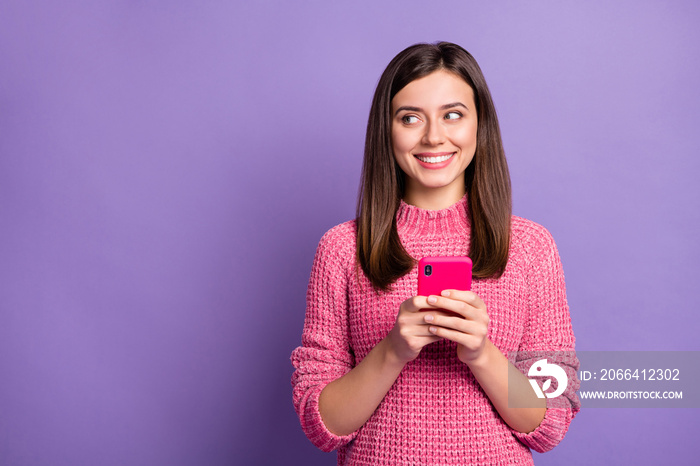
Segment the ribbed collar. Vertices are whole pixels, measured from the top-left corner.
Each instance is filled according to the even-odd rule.
[[[467,194],[463,198],[451,206],[447,208],[439,210],[427,210],[405,203],[402,199],[398,209],[396,218],[397,222],[397,228],[400,235],[415,236],[434,236],[445,237],[469,235],[470,229],[468,217],[468,207]]]

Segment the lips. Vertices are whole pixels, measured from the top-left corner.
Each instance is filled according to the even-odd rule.
[[[429,170],[440,170],[450,165],[457,152],[429,152],[413,154],[420,166]]]
[[[440,163],[449,160],[454,154],[455,153],[451,152],[446,153],[423,153],[413,155],[422,162],[431,164]]]

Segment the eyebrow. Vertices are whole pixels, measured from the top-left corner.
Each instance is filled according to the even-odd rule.
[[[443,105],[438,110],[446,110],[452,108],[458,107],[462,107],[468,110],[467,106],[460,102],[455,102]],[[407,111],[422,112],[423,110],[422,108],[409,106],[402,106],[397,109],[395,113],[395,117],[400,111]]]

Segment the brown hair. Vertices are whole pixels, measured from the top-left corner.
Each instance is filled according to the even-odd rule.
[[[379,80],[372,103],[367,128],[363,165],[357,207],[357,257],[362,270],[376,288],[388,291],[393,282],[410,271],[416,262],[401,245],[396,224],[396,214],[405,190],[405,175],[394,160],[391,137],[391,102],[395,95],[409,83],[440,69],[449,71],[463,78],[473,90],[478,119],[476,152],[465,172],[471,233],[469,255],[473,263],[473,274],[475,278],[500,277],[507,264],[510,240],[511,204],[511,184],[495,108],[483,74],[474,58],[460,46],[445,41],[435,44],[416,44],[402,51],[390,62]]]

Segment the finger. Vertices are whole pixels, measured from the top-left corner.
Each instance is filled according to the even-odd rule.
[[[477,294],[472,291],[464,290],[459,290],[450,289],[442,291],[441,296],[460,301],[467,303],[476,308],[486,308],[485,304]]]
[[[408,309],[402,306],[402,310],[398,314],[396,318],[395,326],[399,328],[402,335],[408,337],[421,334],[424,335],[428,334],[425,328],[424,313]]]
[[[441,296],[435,296],[431,295],[425,301],[434,308],[443,309],[446,311],[445,315],[449,315],[450,313],[455,314],[467,319],[476,320],[479,318],[479,313],[484,311],[474,307],[470,304],[463,301]]]
[[[424,319],[427,324],[431,326],[435,326],[447,329],[451,329],[463,333],[473,335],[480,335],[485,334],[487,327],[481,322],[470,320],[460,317],[452,316],[442,314],[444,315],[427,315]]]
[[[444,338],[438,336],[433,333],[428,331],[427,335],[423,336],[420,337],[424,339],[425,342],[423,346],[425,346],[432,343],[440,340]]]
[[[407,339],[418,342],[418,346],[422,347],[436,341],[440,340],[441,338],[430,331],[430,327],[427,325],[421,325],[419,329],[418,326],[411,334],[410,336],[406,335]]]
[[[461,332],[456,330],[435,325],[431,325],[429,328],[430,333],[438,337],[452,341],[470,348],[478,346],[483,339],[482,334],[473,334]]]
[[[422,309],[431,308],[432,306],[428,304],[426,297],[420,296],[415,296],[410,298],[403,302],[401,307],[405,310],[409,312],[418,312],[422,310]]]

